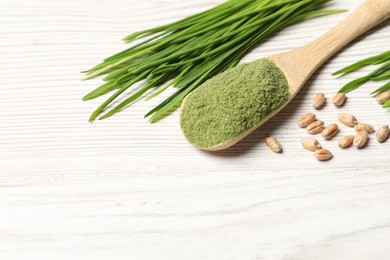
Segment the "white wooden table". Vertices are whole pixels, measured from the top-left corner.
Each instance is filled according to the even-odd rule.
[[[82,96],[99,85],[100,79],[81,83],[79,71],[85,70],[107,56],[126,47],[119,39],[131,32],[166,23],[211,7],[223,0],[180,1],[176,0],[33,0],[0,0],[0,259],[287,259],[390,259],[390,141],[381,145],[372,138],[367,148],[342,150],[337,147],[337,138],[327,142],[318,137],[323,146],[333,151],[334,157],[330,162],[319,162],[300,146],[300,139],[307,134],[294,123],[301,114],[314,111],[310,106],[311,98],[316,92],[324,92],[329,99],[343,84],[356,77],[367,73],[371,67],[340,79],[333,78],[330,73],[357,60],[389,49],[390,33],[389,22],[373,30],[346,48],[314,75],[296,99],[279,115],[231,150],[211,154],[196,150],[186,142],[180,132],[177,112],[157,124],[149,124],[142,116],[162,99],[139,103],[110,119],[88,124],[89,115],[105,98],[88,102],[81,102]],[[249,61],[300,46],[319,36],[342,20],[348,13],[314,19],[289,28],[266,42],[244,59]],[[352,112],[362,121],[378,126],[390,123],[390,112],[380,108],[368,94],[380,84],[369,84],[349,95],[348,103],[340,110],[329,104],[316,114],[327,123],[336,122],[338,112]],[[277,137],[285,148],[282,155],[271,153],[262,141],[268,133]],[[363,1],[337,0],[330,8],[353,9]],[[354,131],[344,128],[337,137]]]

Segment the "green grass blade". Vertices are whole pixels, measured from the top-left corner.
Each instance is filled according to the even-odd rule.
[[[390,89],[390,82],[387,82],[386,84],[372,92],[371,91],[371,95],[376,95],[381,93],[385,91],[389,91]]]
[[[378,75],[370,79],[370,80],[375,81],[380,81],[389,80],[390,78],[390,70],[386,70],[388,71],[385,71]]]
[[[386,51],[386,52],[367,58],[352,64],[340,70],[333,73],[331,74],[334,75],[342,75],[342,76],[360,69],[366,66],[371,65],[375,65],[386,62],[390,60],[390,51]]]
[[[90,100],[96,98],[112,91],[116,89],[119,86],[113,81],[106,83],[92,91],[83,97],[82,100],[87,101],[85,100]]]
[[[109,117],[124,109],[126,107],[132,103],[140,97],[150,89],[152,87],[149,85],[147,85],[145,86],[122,102],[114,108],[99,118],[99,120],[101,120]]]
[[[389,68],[390,68],[390,62],[387,62],[372,72],[367,75],[356,79],[348,83],[337,92],[340,93],[347,93],[352,91],[358,88],[371,79],[376,77],[377,76],[378,76]]]
[[[362,85],[368,81],[369,81],[370,77],[369,76],[365,76],[365,77],[358,78],[348,83],[337,92],[340,93],[347,93],[352,91],[358,88]]]
[[[145,78],[147,74],[147,72],[144,72],[146,73],[137,76],[137,77],[123,85],[118,89],[116,93],[115,93],[110,97],[100,106],[91,114],[89,121],[91,122],[95,120],[106,108],[111,102],[112,102],[120,95],[130,87],[137,82]]]
[[[383,104],[383,108],[390,108],[390,100],[389,100]]]

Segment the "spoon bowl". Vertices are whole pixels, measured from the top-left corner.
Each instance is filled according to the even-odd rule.
[[[279,54],[266,58],[275,64],[283,73],[287,80],[290,93],[290,98],[283,104],[264,117],[251,127],[232,138],[216,145],[208,147],[200,147],[193,143],[192,144],[198,148],[203,150],[212,151],[223,150],[237,143],[270,119],[284,108],[296,95],[315,71],[327,60],[353,40],[390,17],[390,0],[366,0],[363,4],[338,25],[320,38],[304,46]],[[182,111],[189,99],[190,100],[193,93],[191,93],[183,100],[182,107]],[[203,85],[198,88],[208,87]]]

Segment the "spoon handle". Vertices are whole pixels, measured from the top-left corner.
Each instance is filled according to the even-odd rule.
[[[343,21],[334,28],[324,35],[316,40],[302,47],[298,48],[286,53],[284,53],[271,57],[284,72],[289,80],[290,87],[293,92],[297,92],[307,80],[318,68],[323,63],[353,40],[367,31],[386,20],[390,17],[390,0],[367,0],[360,6]]]

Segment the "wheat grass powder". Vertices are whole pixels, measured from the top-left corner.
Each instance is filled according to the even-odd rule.
[[[188,96],[181,112],[181,117],[180,124],[183,132],[188,141],[197,147],[207,149],[219,144],[233,139],[254,126],[261,120],[288,101],[290,94],[288,83],[286,78],[282,71],[271,61],[267,59],[261,59],[249,63],[243,64],[228,70],[218,75],[207,81]]]

